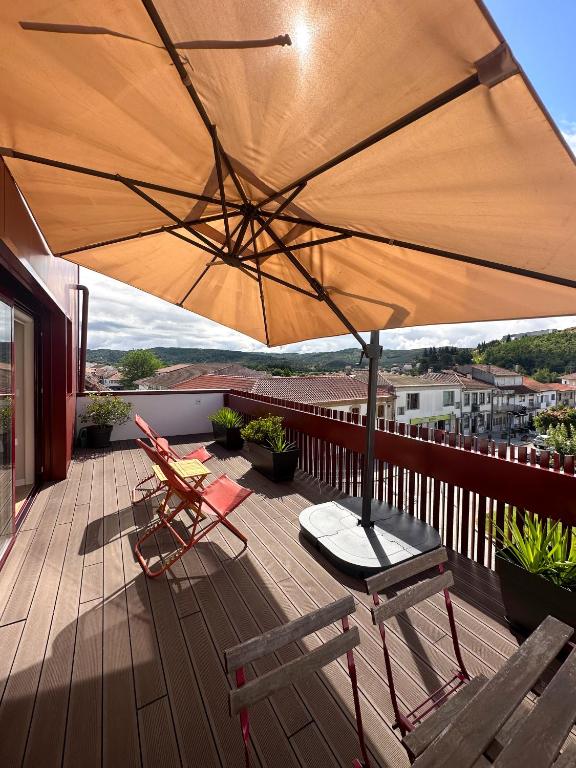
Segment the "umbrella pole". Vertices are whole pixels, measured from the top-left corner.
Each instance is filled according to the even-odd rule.
[[[382,348],[379,343],[379,330],[371,331],[370,342],[366,347],[365,353],[369,360],[368,395],[366,426],[366,445],[363,478],[362,514],[360,524],[366,528],[372,526],[371,514],[374,484],[374,450],[377,395],[379,359],[382,353]]]

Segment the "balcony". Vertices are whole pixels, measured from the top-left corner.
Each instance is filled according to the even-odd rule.
[[[360,491],[362,426],[326,411],[234,394],[210,393],[248,415],[264,412],[281,412],[302,452],[301,467],[293,484],[275,485],[253,471],[242,455],[227,453],[204,438],[218,458],[210,467],[215,475],[225,472],[256,491],[235,514],[236,522],[249,537],[248,550],[236,559],[241,544],[223,529],[183,557],[166,579],[147,580],[133,558],[134,533],[151,518],[152,505],[130,502],[130,488],[149,473],[147,460],[129,438],[115,443],[110,451],[77,452],[67,480],[44,487],[36,498],[0,578],[0,729],[10,737],[0,740],[0,765],[85,766],[242,766],[243,758],[240,724],[227,715],[228,681],[223,668],[223,649],[351,592],[359,604],[354,619],[362,633],[357,662],[368,745],[376,766],[409,766],[392,723],[392,713],[383,669],[381,644],[370,619],[368,600],[359,583],[336,572],[299,536],[298,513],[309,504]],[[398,425],[399,435],[389,428],[376,434],[376,493],[439,527],[448,546],[455,577],[454,604],[466,664],[471,672],[492,675],[518,645],[505,623],[497,579],[490,568],[494,547],[484,534],[490,514],[501,520],[512,504],[543,508],[545,497],[550,516],[566,515],[566,522],[574,523],[573,464],[549,469],[529,465],[530,457],[519,449],[513,460],[499,459],[487,442],[463,438],[458,448],[456,436]],[[253,709],[254,766],[350,766],[358,751],[353,725],[353,708],[345,665],[335,661],[320,674]],[[448,622],[436,596],[388,624],[402,703],[412,706],[452,675]],[[181,436],[173,442],[188,451],[200,442],[200,437]],[[184,425],[189,401],[199,393],[157,395],[181,398]],[[140,406],[148,394],[126,396]],[[159,429],[170,407],[156,413]]]

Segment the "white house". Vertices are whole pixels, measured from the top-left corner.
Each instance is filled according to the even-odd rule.
[[[423,376],[417,376],[382,373],[379,377],[379,384],[390,387],[393,391],[395,396],[394,407],[394,419],[398,422],[408,424],[415,424],[452,431],[456,429],[461,402],[460,397],[460,386],[455,376],[450,380],[443,379],[439,381]]]

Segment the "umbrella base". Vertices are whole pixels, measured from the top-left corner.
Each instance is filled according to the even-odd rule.
[[[382,502],[372,501],[372,527],[366,528],[360,526],[362,499],[350,497],[305,508],[299,515],[301,533],[331,562],[342,572],[355,577],[364,578],[442,546],[439,533],[432,527],[392,506]]]

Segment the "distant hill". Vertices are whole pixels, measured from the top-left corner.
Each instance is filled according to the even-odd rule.
[[[518,364],[526,374],[532,374],[542,369],[546,369],[555,374],[576,370],[576,327],[563,330],[555,330],[517,337],[508,336],[498,341],[492,341],[480,344],[475,352],[475,361],[496,365],[508,368],[514,368]]]
[[[348,365],[357,366],[360,358],[360,349],[353,348],[329,352],[295,353],[270,353],[246,352],[233,350],[168,347],[157,347],[150,350],[167,365],[174,365],[182,363],[214,363],[219,364],[236,363],[255,369],[290,368],[296,371],[340,371]],[[425,349],[399,350],[390,350],[384,349],[381,365],[387,369],[395,365],[401,366],[407,363],[417,364]],[[105,349],[88,349],[87,354],[88,362],[116,365],[127,350]],[[363,366],[368,365],[364,359]]]

